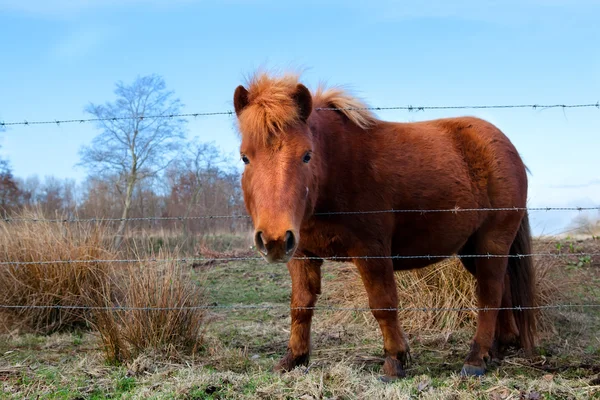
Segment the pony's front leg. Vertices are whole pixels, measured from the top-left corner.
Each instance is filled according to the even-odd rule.
[[[323,261],[318,259],[304,260],[293,259],[287,264],[292,282],[291,307],[291,329],[290,338],[286,354],[275,367],[275,371],[283,372],[288,371],[299,365],[307,365],[309,361],[310,351],[310,338],[311,322],[313,314],[313,309],[301,309],[304,307],[314,307],[317,300],[317,295],[321,293],[321,266]]]
[[[399,325],[397,309],[398,303],[398,297],[392,261],[388,259],[356,259],[355,264],[358,268],[368,296],[369,306],[381,329],[383,338],[385,359],[383,369],[386,376],[392,378],[405,376],[405,369],[409,353],[409,346]]]

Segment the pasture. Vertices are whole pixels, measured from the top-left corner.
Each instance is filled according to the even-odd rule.
[[[317,310],[314,315],[311,364],[283,375],[272,372],[273,366],[285,352],[289,331],[290,277],[284,265],[268,264],[261,260],[238,261],[182,262],[178,271],[161,290],[149,280],[137,279],[136,294],[144,290],[161,295],[130,300],[125,289],[119,304],[188,305],[182,299],[201,292],[194,301],[213,307],[200,312],[198,343],[190,346],[181,341],[184,330],[172,330],[170,336],[133,347],[127,337],[150,336],[154,323],[170,328],[169,321],[181,317],[178,311],[116,311],[110,315],[121,314],[124,324],[142,328],[129,330],[121,336],[129,345],[120,345],[129,352],[116,357],[107,350],[106,329],[98,331],[97,313],[84,314],[85,323],[56,326],[46,333],[40,324],[25,323],[28,313],[2,312],[3,330],[0,341],[0,381],[4,398],[102,399],[107,398],[172,398],[176,399],[259,398],[343,399],[356,398],[538,399],[593,398],[600,396],[599,368],[600,362],[600,309],[594,308],[547,309],[539,316],[541,333],[537,354],[528,360],[518,351],[509,351],[501,363],[490,365],[487,374],[482,378],[460,377],[459,372],[473,332],[475,319],[473,312],[444,312],[422,311],[400,312],[400,321],[407,334],[412,352],[406,378],[390,383],[380,382],[382,358],[381,334],[371,312],[340,310]],[[598,239],[576,240],[568,239],[535,240],[535,251],[565,255],[560,257],[535,259],[536,270],[548,278],[542,290],[545,304],[581,304],[597,302],[600,284],[600,265],[597,259],[581,259],[568,253],[600,251]],[[457,262],[448,262],[415,272],[396,272],[402,307],[469,307],[473,305],[473,280]],[[355,268],[351,264],[326,262],[323,269],[323,292],[317,305],[321,307],[367,308],[365,293]],[[199,246],[207,257],[250,257],[244,238],[234,239],[230,237]],[[157,240],[147,239],[136,247],[156,253]],[[135,273],[130,267],[114,264],[118,270]],[[174,287],[180,288],[180,295],[167,297]],[[180,277],[193,286],[176,284]],[[430,278],[442,276],[443,285]],[[152,321],[145,326],[140,314]],[[148,272],[160,264],[147,264]],[[178,320],[189,324],[193,316]],[[30,295],[29,300],[38,299],[43,296]],[[122,328],[118,320],[113,329]],[[451,279],[453,292],[447,289]],[[258,308],[234,308],[254,305]],[[90,234],[84,229],[76,234]]]
[[[593,52],[599,35],[600,1],[445,2],[398,4],[394,2],[211,2],[143,0],[27,1],[0,1],[0,36],[5,37],[0,106],[0,399],[520,399],[600,399],[600,185],[597,162],[600,81]]]

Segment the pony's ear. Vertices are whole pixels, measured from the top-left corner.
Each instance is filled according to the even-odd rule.
[[[293,94],[293,98],[297,105],[299,113],[300,119],[305,123],[311,113],[312,109],[312,97],[309,90],[301,83],[297,84],[295,93]]]
[[[241,85],[239,85],[236,89],[234,93],[234,108],[237,116],[240,117],[239,116],[242,111],[248,104],[248,91]]]

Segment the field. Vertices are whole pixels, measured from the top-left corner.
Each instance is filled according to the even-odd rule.
[[[191,352],[146,350],[126,362],[108,362],[102,347],[102,339],[96,330],[83,326],[46,334],[28,333],[7,319],[0,340],[0,382],[3,398],[102,399],[106,398],[205,399],[232,398],[281,398],[326,399],[370,398],[477,399],[577,399],[600,398],[600,308],[568,308],[545,311],[542,317],[543,332],[538,355],[527,360],[518,352],[509,353],[500,365],[492,365],[486,377],[462,379],[458,376],[473,330],[473,315],[443,315],[456,322],[456,328],[439,330],[427,326],[426,321],[440,321],[433,316],[424,317],[422,327],[407,319],[403,322],[408,334],[412,358],[407,378],[391,383],[379,382],[382,348],[381,336],[369,312],[316,311],[313,322],[312,357],[308,368],[299,368],[285,375],[274,374],[270,369],[285,350],[289,332],[289,299],[291,286],[287,270],[284,266],[255,261],[187,264],[190,280],[206,289],[206,302],[219,306],[256,304],[273,308],[253,309],[212,309],[201,346]],[[555,283],[556,289],[550,294],[554,303],[600,303],[600,264],[597,258],[579,258],[567,255],[569,251],[600,252],[600,240],[589,239],[584,241],[537,241],[536,251],[565,252],[567,256],[550,262],[545,278]],[[327,262],[324,267],[323,293],[318,306],[367,306],[359,295],[356,302],[350,290],[357,287],[351,265]]]

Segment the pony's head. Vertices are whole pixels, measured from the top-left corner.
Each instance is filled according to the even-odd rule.
[[[313,101],[310,91],[298,81],[297,76],[288,75],[280,78],[274,78],[262,73],[253,77],[247,86],[237,86],[234,95],[234,106],[241,135],[241,159],[246,164],[242,177],[242,187],[245,204],[255,226],[254,239],[257,249],[269,263],[286,262],[294,255],[300,240],[300,226],[305,215],[313,209],[316,201],[318,160],[308,119],[313,109]]]
[[[237,86],[234,95],[234,105],[241,137],[241,158],[246,165],[242,178],[242,187],[245,204],[255,227],[254,238],[257,249],[268,262],[287,262],[297,250],[300,239],[300,228],[303,220],[313,212],[318,198],[319,181],[326,169],[319,144],[310,130],[329,122],[326,132],[334,129],[335,118],[344,118],[358,128],[367,129],[375,123],[375,118],[366,108],[365,104],[338,88],[328,89],[319,88],[314,95],[298,80],[298,75],[287,74],[277,78],[263,73],[256,73],[245,86]],[[339,112],[315,118],[313,106],[336,108]],[[340,119],[337,130],[346,125]]]

